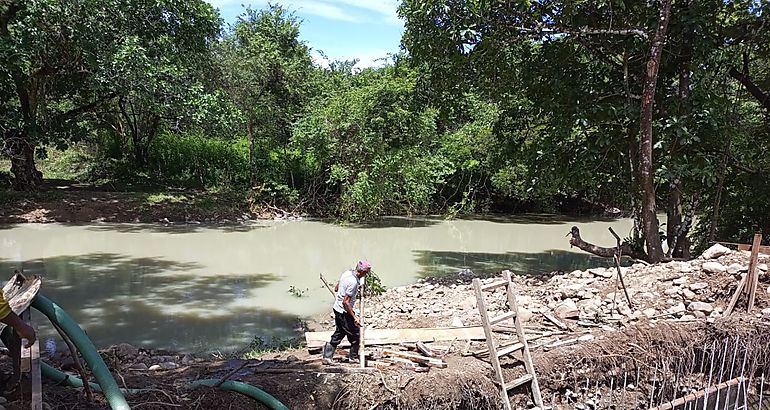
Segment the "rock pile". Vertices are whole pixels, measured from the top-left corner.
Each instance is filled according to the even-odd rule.
[[[514,277],[520,314],[523,321],[542,320],[540,313],[549,313],[559,317],[593,322],[630,321],[645,319],[711,320],[721,316],[741,277],[748,269],[750,253],[745,251],[733,251],[721,245],[714,245],[696,259],[689,261],[676,261],[653,265],[638,263],[620,269],[634,307],[629,306],[622,288],[616,288],[616,270],[614,266],[593,268],[537,279],[518,276]],[[468,326],[480,323],[470,271],[458,272],[455,283],[447,284],[446,277],[441,281],[426,280],[416,284],[389,289],[382,295],[367,300],[367,325],[376,328]],[[488,295],[487,303],[492,316],[501,312],[506,308],[504,288]],[[770,289],[759,288],[757,302],[763,314],[770,315],[768,305]],[[769,255],[759,254],[760,282],[767,278]],[[482,283],[490,283],[497,278],[487,278]]]

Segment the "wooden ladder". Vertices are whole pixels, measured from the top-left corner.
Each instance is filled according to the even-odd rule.
[[[473,282],[482,323],[486,338],[492,365],[496,373],[497,380],[501,388],[501,397],[503,401],[505,410],[512,410],[510,399],[508,391],[519,386],[529,383],[535,405],[540,409],[544,408],[542,398],[531,357],[527,341],[519,318],[517,304],[513,289],[510,271],[503,271],[503,279],[483,286],[479,278],[475,278]],[[522,349],[523,361],[527,374],[512,381],[506,381],[500,362],[500,358]],[[491,291],[504,286],[507,292],[507,299],[510,310],[490,319],[484,292]],[[494,340],[492,326],[512,319],[518,339],[517,343],[499,349]]]

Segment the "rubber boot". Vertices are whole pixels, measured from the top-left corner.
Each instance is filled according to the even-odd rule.
[[[323,359],[324,363],[329,364],[333,364],[333,356],[336,349],[336,347],[327,342],[324,346],[322,356],[323,354]]]
[[[352,362],[358,362],[359,360],[359,349],[360,345],[356,344],[358,345],[351,346],[349,354],[349,360]]]

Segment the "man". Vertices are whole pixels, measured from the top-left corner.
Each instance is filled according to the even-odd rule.
[[[363,284],[363,279],[371,270],[371,264],[367,261],[359,261],[354,269],[343,272],[335,288],[336,296],[333,308],[336,328],[329,342],[325,344],[323,352],[323,358],[326,363],[331,363],[335,350],[345,336],[351,344],[349,358],[352,362],[358,360],[360,341],[360,320],[354,309],[355,304],[359,287]]]
[[[14,389],[17,381],[20,375],[20,356],[21,338],[28,340],[25,347],[31,347],[37,338],[34,329],[26,323],[17,315],[13,312],[9,304],[4,298],[0,289],[0,322],[7,324],[0,335],[0,339],[9,350],[12,361],[13,373],[11,381],[6,381],[6,386],[0,386],[3,394],[9,394],[10,390]]]

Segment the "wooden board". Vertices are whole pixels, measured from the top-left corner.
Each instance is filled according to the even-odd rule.
[[[446,368],[447,366],[446,362],[440,359],[432,358],[427,357],[407,352],[403,352],[384,349],[382,353],[386,356],[392,356],[398,357],[433,367]]]
[[[739,244],[738,246],[738,250],[745,251],[751,251],[753,245],[749,244]],[[762,245],[763,246],[758,246],[759,253],[766,254],[770,255],[770,246],[766,246]]]
[[[478,326],[476,327],[433,328],[395,329],[367,329],[366,338],[367,345],[398,344],[402,342],[416,342],[420,341],[424,342],[462,340],[485,340],[485,335],[482,327]],[[305,337],[308,348],[319,348],[329,341],[333,332],[331,331],[326,331],[322,332],[306,332]],[[340,346],[349,346],[348,340],[344,340]]]

